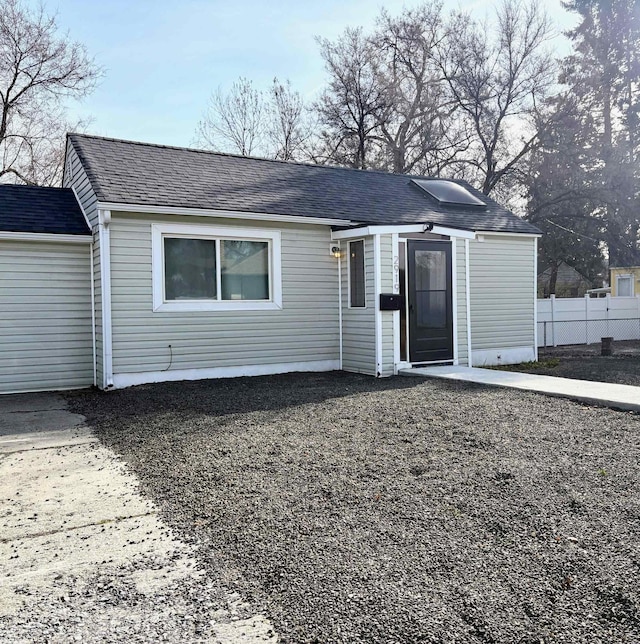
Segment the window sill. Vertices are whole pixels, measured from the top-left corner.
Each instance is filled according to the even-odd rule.
[[[171,302],[165,302],[154,308],[154,312],[190,312],[207,311],[211,312],[230,311],[256,311],[281,310],[282,306],[276,302],[246,301],[173,301]]]

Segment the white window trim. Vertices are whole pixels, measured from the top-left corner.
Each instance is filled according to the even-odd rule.
[[[620,297],[635,297],[635,291],[634,274],[617,274],[616,277],[616,295]],[[620,279],[629,279],[631,286],[631,294],[628,296],[621,296],[619,293],[619,283]]]
[[[367,281],[366,258],[366,242],[365,238],[349,240],[347,246],[347,299],[348,309],[359,310],[364,310],[368,308],[367,301]],[[352,243],[356,243],[359,242],[363,242],[363,265],[364,277],[363,281],[364,287],[364,306],[351,306],[351,272],[350,268],[351,264],[351,255],[350,248]]]
[[[282,309],[281,246],[281,235],[279,231],[238,227],[209,226],[182,224],[164,224],[154,223],[152,227],[152,261],[153,307],[154,312],[222,311],[258,311]],[[269,281],[271,297],[269,301],[243,300],[186,300],[164,301],[164,278],[163,239],[164,235],[208,239],[238,239],[254,241],[270,241],[270,265]]]

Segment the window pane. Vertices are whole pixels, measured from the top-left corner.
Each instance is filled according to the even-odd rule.
[[[628,277],[617,277],[617,295],[622,296],[629,297],[633,295],[632,288],[632,278]]]
[[[269,300],[269,242],[238,240],[221,240],[221,287],[223,300]]]
[[[364,240],[349,242],[350,263],[349,267],[350,277],[350,307],[365,307],[365,278],[364,255]]]
[[[165,287],[165,300],[174,300],[187,299],[191,300],[204,299],[216,299],[216,253],[214,240],[179,238],[164,238]]]

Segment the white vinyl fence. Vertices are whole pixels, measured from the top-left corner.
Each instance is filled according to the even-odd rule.
[[[556,298],[552,296],[548,299],[539,299],[537,303],[538,323],[538,347],[577,344],[588,344],[600,342],[602,337],[612,337],[616,340],[633,340],[640,339],[640,296],[632,297],[612,297],[608,295],[603,298]]]

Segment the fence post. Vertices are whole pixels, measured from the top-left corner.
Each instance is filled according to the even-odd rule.
[[[557,347],[556,336],[555,313],[555,294],[550,294],[551,306],[551,317],[552,327],[553,343],[553,347]]]
[[[610,316],[610,311],[611,297],[610,293],[606,293],[606,314],[605,318],[606,322],[606,335],[607,337],[611,337],[609,320]]]
[[[588,331],[589,323],[589,300],[591,299],[589,295],[585,293],[585,345],[589,345],[589,335]]]

